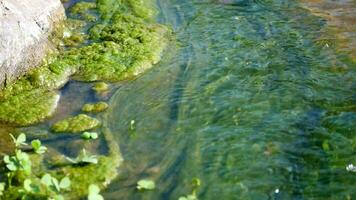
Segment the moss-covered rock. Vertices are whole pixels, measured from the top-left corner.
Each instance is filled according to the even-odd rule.
[[[59,95],[55,92],[44,92],[39,90],[35,90],[30,92],[25,92],[25,93],[12,96],[1,102],[0,103],[0,120],[9,123],[20,125],[28,125],[42,120],[50,116],[54,113],[57,103],[59,99]]]
[[[41,66],[33,70],[28,74],[24,76],[14,83],[6,86],[4,90],[0,92],[0,120],[23,125],[28,125],[39,121],[48,116],[53,112],[53,108],[50,110],[46,109],[55,102],[53,96],[48,100],[47,98],[37,98],[35,107],[25,106],[25,103],[16,99],[26,96],[31,96],[33,90],[36,90],[38,96],[48,96],[49,92],[61,88],[72,76],[75,80],[84,81],[106,81],[113,82],[131,78],[143,72],[159,61],[162,52],[166,45],[168,29],[164,26],[152,22],[154,18],[154,12],[153,1],[145,1],[127,0],[123,1],[115,0],[99,0],[95,3],[82,1],[73,6],[71,10],[71,15],[77,23],[68,23],[69,34],[63,40],[64,45],[71,48],[55,53],[48,57]],[[94,22],[90,19],[86,19],[86,15],[94,16],[100,20]],[[95,88],[102,91],[105,87],[103,85]],[[89,26],[91,27],[87,34],[83,34]],[[15,107],[21,109],[20,111],[14,111]],[[14,112],[14,114],[6,114],[10,111]]]
[[[99,126],[100,124],[99,120],[96,119],[84,114],[79,114],[79,115],[65,119],[56,123],[52,126],[52,130],[55,132],[68,132],[77,133],[85,131],[90,130]]]
[[[96,113],[101,112],[107,109],[108,108],[108,104],[105,102],[97,102],[99,103],[91,104],[85,104],[82,109],[83,112],[89,112]]]

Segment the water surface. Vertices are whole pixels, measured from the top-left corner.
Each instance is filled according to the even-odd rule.
[[[275,0],[165,0],[158,3],[161,14],[158,20],[173,27],[177,41],[172,43],[158,66],[141,77],[122,85],[111,99],[111,107],[103,119],[118,140],[125,162],[121,170],[121,177],[111,185],[104,195],[106,199],[177,199],[192,192],[191,179],[196,177],[203,181],[198,193],[199,199],[352,199],[356,198],[356,174],[345,170],[346,165],[356,163],[355,62],[352,51],[339,51],[336,37],[325,39],[328,21],[306,9],[297,1]],[[148,192],[136,192],[135,183],[142,178],[149,178],[156,181],[157,190]],[[135,121],[134,130],[129,129],[131,120]]]

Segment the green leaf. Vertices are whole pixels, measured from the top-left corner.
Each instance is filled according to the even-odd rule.
[[[28,192],[32,192],[32,188],[31,185],[32,181],[30,179],[26,179],[24,182],[24,189]]]
[[[5,155],[3,159],[5,163],[10,163],[11,161],[10,160],[10,156],[6,155]]]
[[[47,186],[51,186],[52,184],[51,180],[52,178],[50,174],[45,174],[41,179],[41,183]]]
[[[154,181],[146,179],[145,179],[138,181],[137,185],[137,189],[142,190],[151,190],[155,189],[155,185]]]
[[[32,148],[34,149],[35,153],[40,154],[42,154],[46,152],[47,148],[41,145],[41,141],[39,140],[33,140],[31,143]]]
[[[37,139],[38,140],[34,140],[31,142],[31,146],[34,147],[32,148],[36,150],[40,148],[41,146],[41,141]]]
[[[58,193],[59,191],[60,193],[61,188],[60,188],[58,180],[56,178],[52,177],[51,180],[52,185]]]
[[[17,171],[18,168],[17,167],[14,163],[10,163],[5,166],[11,171]]]
[[[91,184],[88,189],[89,190],[88,195],[88,200],[104,200],[103,196],[102,196],[98,193],[100,193],[100,188],[96,185],[95,184]]]
[[[28,145],[24,142],[26,142],[26,135],[23,133],[21,133],[16,139],[11,133],[10,135],[13,140],[14,143],[16,147],[20,147],[22,145]]]
[[[71,183],[70,179],[68,177],[64,177],[60,182],[59,187],[62,189],[68,189],[70,187]]]
[[[40,190],[38,186],[34,185],[30,179],[26,179],[24,182],[24,186],[23,186],[26,192],[31,193],[38,193]]]

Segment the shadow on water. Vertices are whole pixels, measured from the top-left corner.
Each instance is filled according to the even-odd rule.
[[[111,106],[105,117],[106,123],[119,142],[125,160],[120,176],[104,194],[106,199],[176,199],[191,192],[190,180],[195,177],[201,178],[202,185],[199,191],[199,199],[352,199],[356,197],[354,187],[356,177],[345,170],[346,165],[356,162],[355,111],[354,79],[355,75],[355,63],[327,45],[318,42],[326,23],[322,18],[314,16],[294,1],[265,0],[247,1],[222,0],[210,1],[196,0],[190,1],[167,0],[158,2],[161,11],[160,22],[173,25],[178,43],[172,43],[161,62],[153,69],[138,79],[122,84],[111,100]],[[135,188],[136,182],[144,177],[156,180],[157,190],[139,193]],[[343,70],[334,70],[336,66],[343,66]]]

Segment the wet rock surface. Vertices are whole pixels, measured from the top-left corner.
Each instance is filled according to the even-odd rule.
[[[48,37],[54,28],[56,23],[61,21],[65,18],[64,9],[60,1],[61,0],[38,0],[34,1],[28,0],[0,0],[0,88],[22,75],[32,67],[38,65],[46,54],[51,48],[51,44],[48,39]]]

